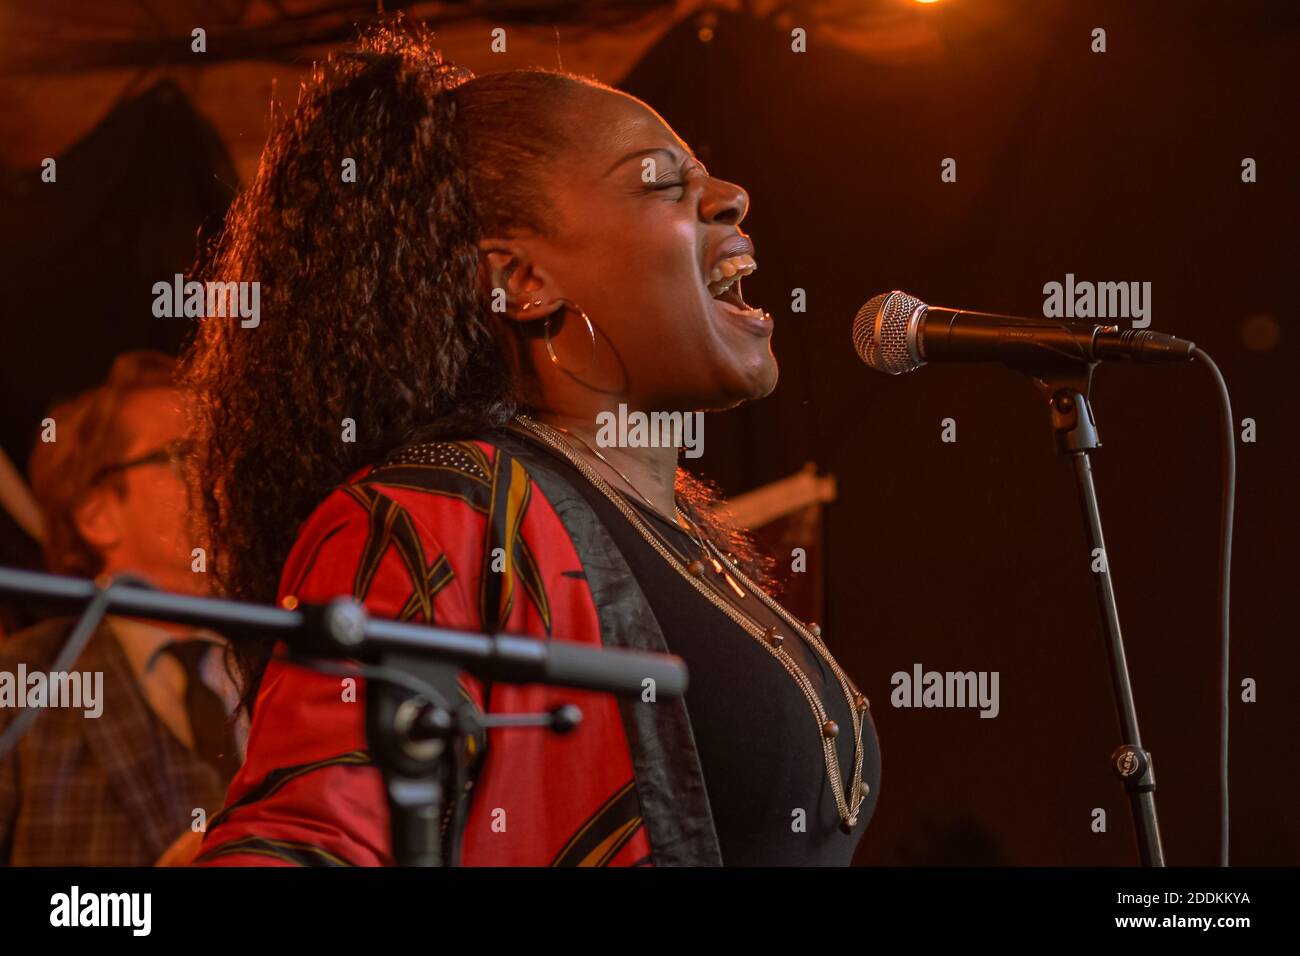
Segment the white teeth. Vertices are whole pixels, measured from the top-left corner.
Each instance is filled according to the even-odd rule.
[[[757,265],[752,256],[746,254],[727,258],[718,263],[712,270],[709,277],[709,290],[711,295],[716,297],[724,293],[735,281],[756,271]]]

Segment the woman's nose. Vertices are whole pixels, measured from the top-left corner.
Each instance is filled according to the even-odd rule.
[[[705,222],[729,225],[738,225],[744,218],[747,213],[749,204],[749,195],[742,187],[724,180],[712,178],[704,190],[701,199],[701,217]]]

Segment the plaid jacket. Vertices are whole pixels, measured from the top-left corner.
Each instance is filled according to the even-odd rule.
[[[281,577],[280,596],[315,603],[350,594],[376,615],[478,632],[503,632],[660,652],[668,650],[655,617],[612,539],[552,454],[510,432],[485,441],[408,445],[333,491],[304,524]],[[462,865],[721,865],[701,767],[683,700],[645,702],[596,693],[535,685],[484,684],[464,674],[458,688],[476,709],[496,714],[540,712],[570,702],[584,711],[581,726],[564,736],[533,728],[495,728],[472,748],[477,759],[464,822]],[[392,863],[388,812],[380,776],[366,754],[364,686],[354,700],[338,678],[273,660],[259,688],[244,766],[230,788],[225,809],[209,826],[198,861],[218,865],[387,865]]]
[[[99,627],[72,670],[103,673],[101,716],[89,719],[81,709],[53,708],[44,709],[10,755],[0,761],[0,863],[27,866],[148,866],[192,825],[194,810],[202,808],[209,817],[221,806],[223,787],[217,772],[199,759],[154,715],[137,684],[127,659],[107,622]],[[15,673],[20,662],[29,670],[48,671],[71,630],[72,618],[48,620],[0,642],[0,670]],[[0,708],[0,728],[18,712]]]

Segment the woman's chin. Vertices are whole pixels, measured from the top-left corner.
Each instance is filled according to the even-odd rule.
[[[776,360],[769,350],[765,350],[762,355],[730,369],[728,374],[719,378],[728,383],[727,396],[727,408],[749,401],[765,398],[773,392],[779,379],[779,368]]]
[[[761,368],[753,393],[748,397],[753,400],[764,398],[771,394],[775,389],[779,379],[779,368],[775,357],[769,352],[767,356],[767,360]]]

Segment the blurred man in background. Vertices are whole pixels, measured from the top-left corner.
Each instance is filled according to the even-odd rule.
[[[70,671],[102,674],[102,712],[96,718],[77,707],[45,707],[13,752],[0,759],[0,862],[15,865],[149,865],[218,810],[240,758],[247,722],[238,711],[238,693],[224,666],[222,641],[217,635],[176,625],[109,615]],[[186,396],[174,386],[175,361],[160,352],[132,352],[118,357],[105,384],[54,408],[28,466],[33,491],[43,513],[45,565],[50,572],[106,578],[128,573],[164,590],[204,595],[209,587],[202,554],[190,534],[188,492],[179,466],[187,450]],[[47,620],[0,642],[0,674],[50,670],[75,621],[72,617]],[[0,730],[16,717],[16,710],[0,706]]]

